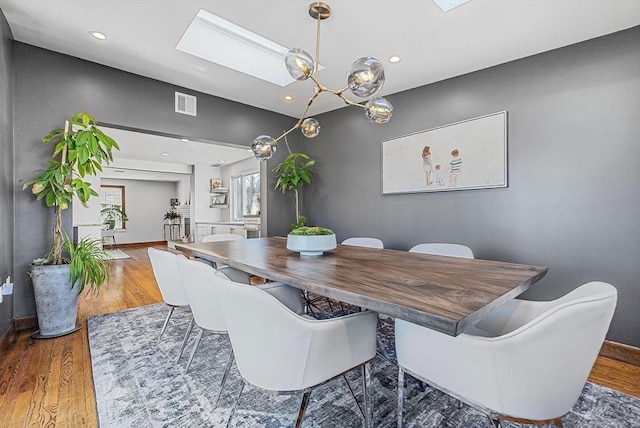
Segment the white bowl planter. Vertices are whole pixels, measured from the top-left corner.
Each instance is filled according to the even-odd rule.
[[[287,237],[287,249],[295,252],[299,252],[301,256],[319,256],[323,254],[323,252],[335,249],[337,247],[335,234],[327,235],[293,235],[289,234]]]

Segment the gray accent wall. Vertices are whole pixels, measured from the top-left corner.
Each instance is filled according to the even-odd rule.
[[[13,62],[12,57],[12,34],[4,15],[0,8],[0,283],[4,281],[7,276],[14,275],[13,267],[14,229],[13,196],[13,123],[12,106],[13,102],[12,87]],[[3,302],[0,306],[0,337],[8,328],[13,318],[12,303],[12,297],[5,296]]]
[[[555,298],[588,281],[601,280],[615,284],[619,293],[618,305],[607,339],[640,347],[640,42],[640,26],[617,33],[387,97],[394,106],[394,117],[387,125],[368,124],[360,108],[347,108],[317,116],[323,128],[318,138],[303,149],[318,161],[313,185],[304,191],[304,210],[312,222],[335,229],[339,241],[351,236],[375,236],[383,240],[387,248],[406,250],[415,244],[425,242],[454,242],[469,245],[478,258],[547,266],[548,275],[523,296],[543,300]],[[381,195],[381,141],[502,110],[508,110],[508,188],[394,195]],[[389,65],[387,79],[393,79],[393,65]]]
[[[48,209],[28,192],[22,190],[22,182],[33,176],[36,171],[45,167],[53,147],[41,143],[41,138],[54,128],[63,126],[64,121],[80,110],[94,114],[98,121],[119,126],[183,136],[193,139],[231,143],[249,146],[255,137],[263,133],[278,134],[291,123],[291,118],[278,114],[190,90],[18,42],[13,42],[14,94],[15,180],[11,189],[15,195],[15,231],[16,237],[14,269],[16,279],[15,314],[17,318],[35,315],[32,286],[27,273],[32,260],[49,252],[52,238],[53,210]],[[174,95],[176,91],[198,96],[198,117],[174,113]],[[271,202],[267,210],[274,210],[271,218],[278,219],[280,209],[277,198],[268,197]],[[66,227],[70,230],[70,218],[66,216]]]

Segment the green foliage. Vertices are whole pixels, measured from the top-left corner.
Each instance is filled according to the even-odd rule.
[[[335,233],[330,229],[316,226],[310,227],[312,226],[303,226],[295,229],[290,232],[291,235],[311,236],[322,235],[331,235]]]
[[[181,216],[173,209],[165,213],[164,218],[166,220],[173,220],[178,218]]]
[[[301,215],[300,214],[296,222],[291,224],[290,226],[290,230],[293,230],[302,227],[306,226],[306,222],[307,220],[305,216]]]
[[[85,206],[91,196],[99,195],[84,178],[102,172],[102,165],[113,161],[112,150],[119,150],[118,144],[110,137],[97,128],[97,123],[94,117],[87,113],[81,112],[75,114],[64,129],[54,129],[42,139],[43,143],[51,143],[55,144],[48,168],[37,177],[25,184],[23,189],[30,188],[38,200],[43,200],[47,207],[55,208],[55,222],[53,230],[53,246],[51,252],[44,258],[47,264],[60,264],[69,263],[71,267],[71,278],[73,283],[80,277],[82,289],[86,285],[95,290],[108,279],[108,267],[98,241],[83,240],[76,245],[62,235],[62,210],[67,209],[74,196]],[[69,253],[69,259],[63,258],[63,248]]]
[[[101,241],[96,239],[83,238],[75,245],[66,237],[64,247],[69,254],[70,266],[70,273],[72,288],[78,280],[80,288],[78,292],[82,292],[85,287],[97,293],[101,285],[108,281],[109,275],[109,268],[106,262],[108,256],[105,251],[101,248]]]
[[[84,180],[85,175],[95,175],[102,170],[102,164],[113,160],[112,149],[120,150],[118,144],[110,137],[97,128],[95,118],[87,113],[81,113],[74,115],[70,122],[71,128],[65,133],[65,129],[54,129],[41,140],[45,143],[55,142],[54,151],[48,167],[40,176],[26,183],[23,188],[31,187],[38,200],[44,200],[48,207],[59,207],[66,210],[74,195],[85,205],[91,196],[98,196],[97,192],[90,187],[90,183]]]
[[[125,212],[121,209],[119,205],[102,204],[101,213],[106,221],[111,220],[115,220],[119,219],[123,222],[125,222],[129,219]]]
[[[297,190],[304,184],[310,184],[313,173],[312,168],[316,162],[310,159],[308,155],[299,152],[295,152],[288,155],[274,170],[277,180],[275,187],[276,190],[280,190],[284,193],[290,190]]]

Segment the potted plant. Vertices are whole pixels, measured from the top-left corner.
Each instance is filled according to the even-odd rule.
[[[286,146],[289,154],[274,170],[277,179],[275,189],[284,193],[288,191],[293,191],[295,199],[295,223],[291,224],[291,230],[306,225],[306,218],[300,214],[299,207],[299,190],[305,183],[310,184],[314,173],[312,169],[316,162],[307,155],[300,152],[292,152],[285,137]]]
[[[120,220],[123,225],[129,219],[125,212],[121,209],[119,205],[106,204],[102,204],[101,213],[103,217],[103,223],[106,227],[106,230],[111,230],[115,228],[116,221]]]
[[[325,251],[329,251],[336,248],[336,238],[334,232],[328,228],[319,227],[301,226],[291,231],[287,237],[287,249],[292,251],[299,252],[301,256],[315,256],[322,255]]]
[[[171,210],[165,213],[164,218],[166,220],[168,220],[169,224],[174,224],[175,220],[180,218],[180,215],[176,212],[175,208],[171,208]]]
[[[98,128],[96,120],[89,113],[80,112],[67,122],[64,129],[54,129],[42,139],[44,143],[55,142],[55,147],[47,169],[38,176],[25,184],[24,189],[29,187],[38,200],[43,200],[47,207],[54,208],[55,216],[53,231],[53,243],[51,251],[42,258],[34,260],[31,273],[40,330],[31,336],[39,338],[56,337],[71,333],[79,328],[76,324],[79,293],[85,288],[96,292],[108,279],[109,270],[106,263],[107,255],[102,249],[100,240],[82,239],[77,243],[72,242],[62,229],[62,212],[67,209],[74,196],[82,203],[86,205],[90,197],[99,195],[83,177],[97,174],[101,169],[101,164],[107,164],[113,159],[112,150],[119,149],[117,143]]]

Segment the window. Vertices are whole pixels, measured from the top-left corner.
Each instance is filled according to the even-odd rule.
[[[125,229],[127,217],[125,207],[125,186],[121,186],[101,185],[101,221],[105,229],[109,230],[114,229]]]
[[[231,178],[232,194],[232,216],[234,221],[242,220],[245,215],[260,215],[260,172],[248,174]]]

